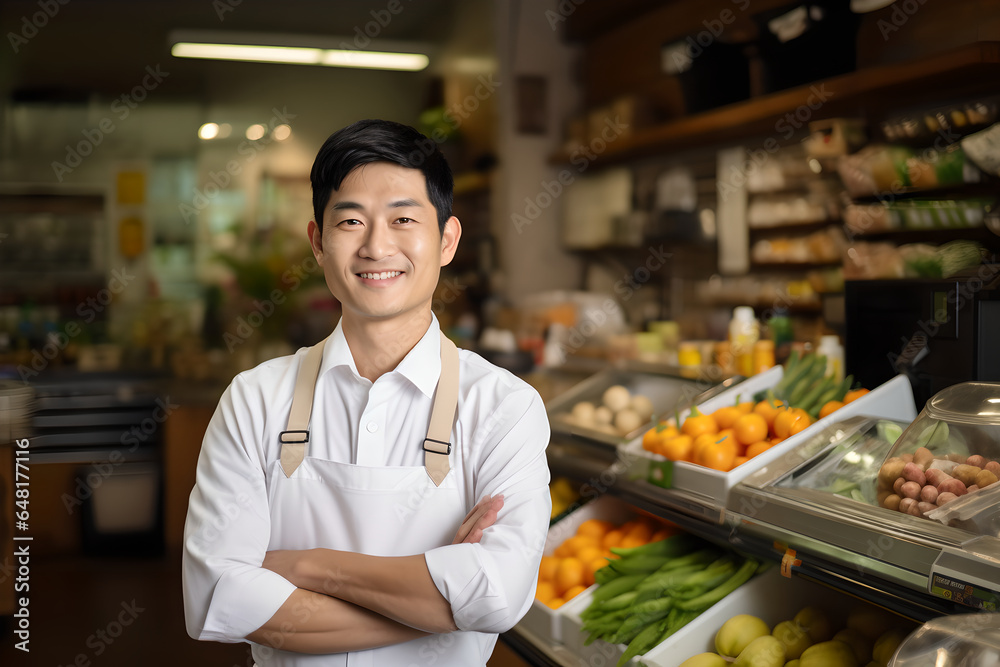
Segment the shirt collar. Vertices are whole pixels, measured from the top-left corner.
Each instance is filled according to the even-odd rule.
[[[440,325],[433,312],[431,322],[423,336],[402,360],[392,372],[398,373],[407,379],[428,397],[432,397],[437,385],[441,370],[440,347]],[[320,376],[337,366],[346,366],[358,380],[364,380],[357,371],[355,362],[342,328],[342,322],[339,322],[327,341],[320,370]]]

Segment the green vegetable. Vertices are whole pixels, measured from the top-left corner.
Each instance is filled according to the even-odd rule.
[[[621,624],[614,637],[612,643],[629,643],[645,628],[652,623],[659,621],[668,615],[673,605],[673,600],[668,597],[643,603],[638,609],[634,606],[628,618]]]
[[[703,541],[696,537],[687,533],[681,533],[666,539],[631,548],[610,548],[611,552],[625,559],[633,557],[646,555],[672,558],[686,554],[696,547],[702,545]]]
[[[715,588],[695,598],[678,602],[676,606],[681,611],[702,611],[719,601],[747,581],[753,576],[759,564],[754,558],[747,558],[739,569],[727,580]]]
[[[610,561],[609,566],[616,571],[623,574],[648,573],[652,573],[671,560],[669,556],[643,555],[641,554]]]
[[[827,393],[832,394],[836,390],[838,383],[834,380],[833,376],[826,376],[813,388],[803,397],[797,407],[799,407],[807,412],[811,412],[815,407],[818,414],[819,410],[816,405],[822,396]]]
[[[629,644],[626,650],[617,663],[616,667],[621,667],[627,663],[631,658],[645,653],[657,644],[660,636],[667,626],[667,621],[663,620],[649,625],[636,635]]]
[[[937,253],[940,259],[942,277],[948,278],[968,269],[977,267],[982,261],[983,255],[983,246],[976,242],[967,240],[955,240],[947,243],[938,248]]]
[[[797,383],[794,388],[788,392],[787,400],[790,406],[795,407],[799,405],[802,400],[817,384],[822,383],[826,375],[826,357],[820,354],[811,368],[810,373]]]
[[[785,373],[783,377],[772,389],[774,396],[781,399],[785,399],[790,390],[793,389],[802,378],[806,377],[815,364],[816,358],[815,354],[810,353],[804,357],[794,370]]]
[[[635,574],[622,576],[606,584],[600,585],[594,592],[592,596],[593,603],[592,604],[613,598],[619,595],[633,590],[647,576],[642,574]]]

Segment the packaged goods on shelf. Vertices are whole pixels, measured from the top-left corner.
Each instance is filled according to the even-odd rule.
[[[962,136],[985,128],[997,120],[1000,107],[996,98],[982,98],[925,109],[917,109],[894,115],[881,123],[882,131],[888,141],[911,141],[931,143],[940,136]]]
[[[853,198],[874,195],[894,196],[902,192],[976,182],[980,181],[980,172],[968,161],[960,145],[954,144],[942,150],[931,148],[921,151],[906,146],[890,145],[871,145],[854,154],[840,157],[836,166],[846,189]]]
[[[959,200],[912,199],[891,202],[868,204],[852,204],[845,209],[844,221],[849,230],[858,234],[875,233],[897,230],[960,229],[981,227],[984,223],[985,212],[993,206],[993,201],[979,198]]]
[[[751,256],[754,262],[761,263],[827,263],[839,261],[847,244],[843,230],[838,226],[832,226],[804,237],[786,237],[760,240],[754,243],[751,250]]]

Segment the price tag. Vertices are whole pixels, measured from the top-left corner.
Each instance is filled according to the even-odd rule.
[[[930,593],[966,606],[985,611],[994,612],[1000,609],[1000,593],[984,587],[974,585],[956,578],[934,573],[931,578],[930,585]]]

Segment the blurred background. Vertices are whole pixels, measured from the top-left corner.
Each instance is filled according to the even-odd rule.
[[[312,213],[309,169],[328,134],[360,118],[384,118],[416,126],[443,150],[455,174],[455,208],[464,228],[459,254],[443,272],[433,309],[451,338],[528,379],[548,401],[603,368],[632,361],[718,378],[737,371],[729,346],[734,307],[750,307],[755,341],[771,340],[752,373],[828,341],[862,382],[873,387],[901,370],[884,362],[910,334],[923,306],[904,305],[870,337],[872,312],[920,293],[919,280],[971,275],[997,252],[997,136],[1000,3],[984,0],[905,2],[746,0],[474,0],[212,1],[6,0],[0,14],[0,379],[0,434],[4,443],[30,438],[31,657],[0,645],[2,664],[71,664],[81,656],[101,664],[249,664],[247,647],[194,642],[183,630],[179,575],[180,541],[202,435],[222,392],[236,373],[326,337],[340,315],[305,242]],[[954,355],[909,371],[919,406],[938,388],[966,379],[1000,379],[994,358]],[[12,475],[3,494],[0,614],[13,614]],[[253,62],[183,51],[183,44],[279,46]],[[134,600],[136,631],[94,640]],[[981,350],[990,340],[975,326],[957,335],[955,350]],[[359,67],[359,50],[412,57]],[[854,290],[852,280],[889,282],[881,292]],[[16,447],[3,446],[3,474],[13,471]],[[12,637],[18,621],[6,615],[4,637]],[[320,62],[346,51],[347,65]]]

